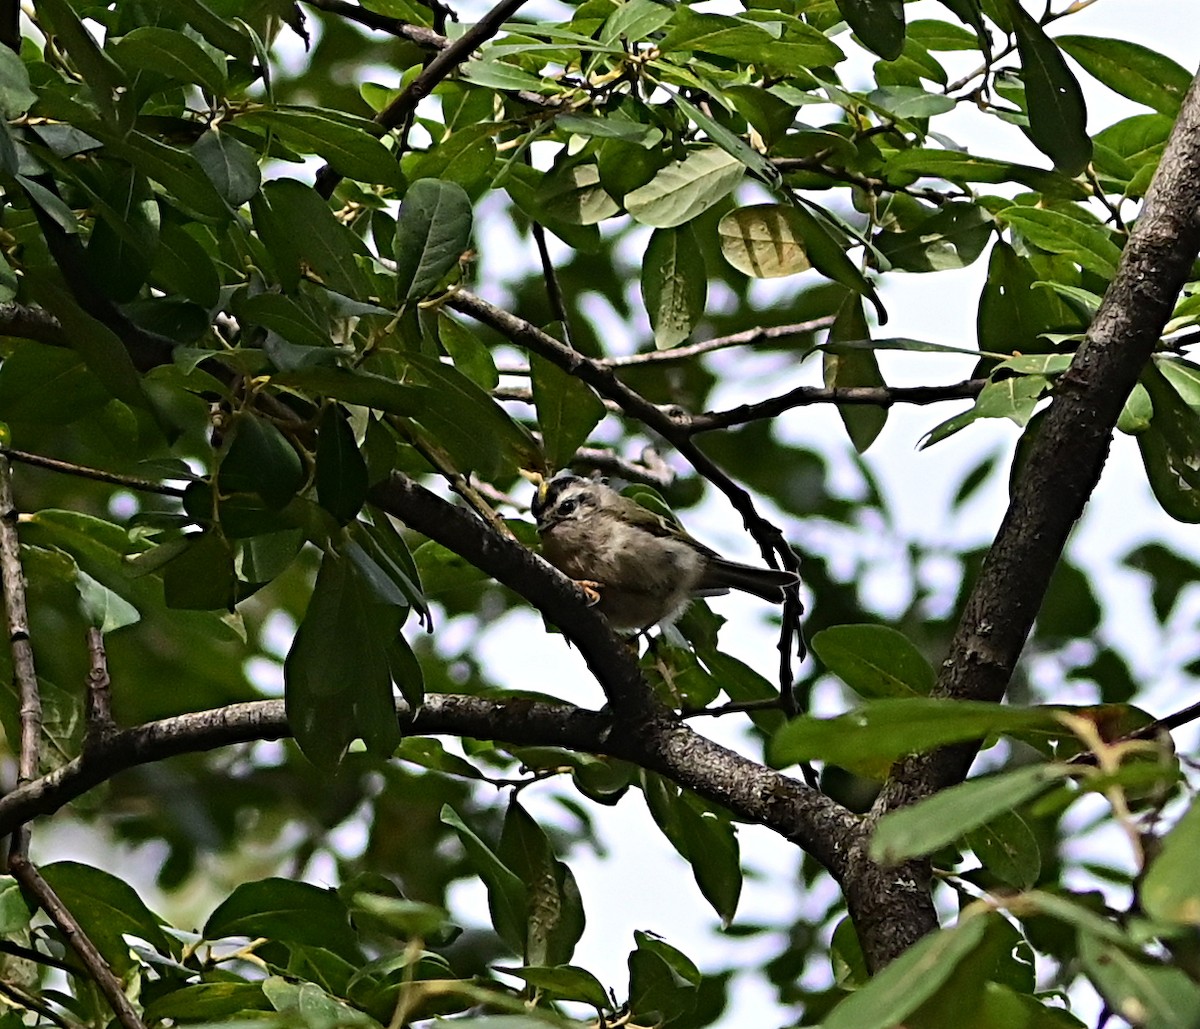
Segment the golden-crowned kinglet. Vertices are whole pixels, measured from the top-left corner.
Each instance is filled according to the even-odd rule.
[[[579,582],[614,628],[644,630],[660,622],[674,622],[693,596],[721,595],[736,588],[777,604],[784,599],[784,589],[800,581],[794,572],[750,566],[729,561],[691,537],[682,528],[604,484],[562,472],[541,484],[532,506],[545,558],[562,572]]]

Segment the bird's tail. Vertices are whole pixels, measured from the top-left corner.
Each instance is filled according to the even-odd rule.
[[[769,602],[778,603],[784,599],[784,588],[797,584],[801,577],[793,572],[752,566],[721,559],[714,559],[710,563],[707,571],[700,584],[700,590],[713,590],[725,588],[733,588],[749,593]]]

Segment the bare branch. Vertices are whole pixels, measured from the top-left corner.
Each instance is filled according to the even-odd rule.
[[[26,597],[26,582],[20,558],[20,547],[16,527],[18,515],[12,489],[11,467],[8,461],[0,454],[0,573],[5,601],[8,637],[12,654],[13,674],[19,696],[20,740],[18,760],[18,785],[33,781],[38,776],[42,723],[42,707],[30,637]],[[27,855],[29,843],[29,829],[27,825],[15,827],[9,853],[9,865]]]
[[[0,979],[0,993],[9,998],[11,1002],[17,1006],[25,1008],[39,1015],[48,1021],[64,1029],[76,1029],[80,1025],[64,1017],[33,995],[13,984]],[[70,966],[64,966],[68,971]]]
[[[777,397],[716,412],[707,412],[690,416],[688,422],[689,430],[696,433],[731,427],[753,421],[773,418],[794,408],[823,403],[888,407],[898,403],[922,405],[977,397],[987,380],[973,379],[944,386],[891,387],[799,387]]]
[[[645,352],[628,355],[599,359],[596,364],[611,368],[682,361],[722,349],[738,346],[751,346],[762,343],[780,341],[810,334],[830,327],[835,319],[832,315],[817,318],[802,322],[766,327],[756,327],[736,333],[666,350]]]
[[[421,46],[440,51],[447,48],[451,41],[445,36],[434,30],[402,21],[341,0],[304,0],[308,5],[319,10],[341,17],[377,31],[381,31]]]
[[[145,1029],[144,1024],[126,995],[120,982],[78,922],[37,869],[25,856],[10,854],[9,866],[12,874],[25,889],[35,897],[41,907],[55,924],[106,998],[124,1029]]]
[[[143,492],[148,492],[166,496],[183,497],[185,489],[141,478],[75,464],[41,455],[0,446],[0,454],[12,461],[62,473],[91,479]]]

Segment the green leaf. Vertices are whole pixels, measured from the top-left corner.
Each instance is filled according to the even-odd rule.
[[[368,486],[367,466],[356,442],[355,435],[343,410],[338,405],[330,404],[322,416],[317,438],[315,480],[318,502],[343,525],[352,520],[365,503]]]
[[[174,949],[161,927],[160,921],[145,905],[137,893],[129,884],[105,871],[73,861],[61,861],[42,866],[40,872],[80,925],[113,970],[122,976],[134,966],[129,944],[123,939],[124,933],[147,941],[161,954],[171,954]]]
[[[633,42],[644,40],[651,34],[665,27],[672,19],[673,10],[653,0],[630,0],[620,5],[608,16],[599,32],[599,40],[603,43],[614,43],[623,39]]]
[[[134,366],[127,347],[113,331],[82,310],[56,272],[47,268],[31,267],[25,269],[25,282],[38,301],[57,318],[70,345],[83,359],[88,368],[112,395],[134,407],[146,409],[151,406],[143,390],[141,378]]]
[[[1191,83],[1192,74],[1175,61],[1144,46],[1124,39],[1068,35],[1056,38],[1057,45],[1098,80],[1121,95],[1171,117],[1176,115]]]
[[[601,185],[599,169],[595,163],[574,165],[548,173],[544,179],[539,199],[542,209],[553,219],[575,225],[593,225],[616,215],[620,209],[618,205]]]
[[[254,44],[245,31],[246,23],[236,18],[225,20],[200,0],[172,0],[172,6],[194,29],[216,48],[230,55],[243,64],[251,64],[255,58]]]
[[[1142,370],[1141,382],[1149,396],[1153,409],[1148,428],[1138,434],[1137,439],[1149,482],[1158,502],[1170,516],[1184,522],[1200,522],[1200,414],[1188,405],[1155,364],[1151,363]]]
[[[363,119],[346,120],[346,116],[309,109],[278,108],[244,112],[236,116],[232,124],[272,130],[290,146],[303,153],[315,153],[325,160],[339,175],[364,182],[395,186],[399,177],[396,157],[373,135],[380,130],[373,122]]]
[[[673,103],[715,143],[763,181],[773,186],[781,181],[781,174],[770,161],[738,136],[686,99],[682,94],[668,90]]]
[[[303,752],[320,767],[337,766],[355,738],[362,738],[369,751],[379,757],[389,757],[401,739],[394,704],[388,645],[398,632],[405,609],[383,603],[351,559],[334,553],[325,553],[308,607],[294,638],[284,666],[285,700],[288,721]]]
[[[489,909],[494,927],[506,944],[516,953],[524,954],[527,943],[527,926],[530,912],[526,886],[512,869],[505,865],[497,855],[461,818],[453,809],[446,805],[441,810],[441,821],[454,830],[467,854],[468,862],[482,880],[487,890]]]
[[[44,21],[60,47],[66,50],[77,67],[98,105],[110,123],[117,122],[118,97],[127,89],[128,83],[123,70],[101,47],[66,0],[45,0],[38,8],[38,19]]]
[[[1023,375],[989,381],[984,387],[976,401],[974,412],[975,417],[1008,418],[1021,427],[1026,425],[1032,416],[1043,394],[1049,389],[1050,383],[1046,377],[1035,375]]]
[[[590,1004],[598,1010],[611,1010],[612,1004],[601,984],[591,972],[574,965],[553,966],[525,966],[517,968],[494,966],[495,971],[518,977],[530,985],[561,999]]]
[[[26,113],[38,97],[30,88],[30,80],[28,71],[20,57],[11,49],[4,47],[0,53],[0,116],[7,120],[15,119]]]
[[[954,99],[943,94],[930,92],[918,86],[890,85],[871,90],[865,97],[866,102],[898,119],[923,119],[946,113],[957,106]]]
[[[837,7],[846,21],[867,47],[885,60],[892,61],[899,57],[904,47],[905,37],[905,20],[903,0],[837,0]]]
[[[192,154],[222,197],[234,208],[240,207],[257,193],[261,183],[261,177],[257,156],[253,150],[240,141],[214,128],[201,135],[191,149]]]
[[[0,365],[0,410],[7,422],[17,424],[28,422],[35,424],[68,424],[97,410],[113,397],[74,350],[27,343],[15,349]]]
[[[656,229],[651,235],[641,267],[641,291],[652,328],[657,349],[668,349],[682,343],[689,337],[704,313],[708,281],[702,250],[691,226],[686,224],[675,229]]]
[[[1086,131],[1087,113],[1082,91],[1054,42],[1016,0],[1008,0],[1007,6],[1011,16],[1022,67],[1022,77],[1028,102],[1029,134],[1034,144],[1054,162],[1056,168],[1069,175],[1077,175],[1085,169],[1092,156],[1092,142]]]
[[[90,122],[81,127],[101,141],[110,155],[126,161],[147,177],[163,186],[177,205],[193,210],[199,217],[212,221],[223,222],[228,220],[230,213],[228,205],[193,155],[136,130],[121,134],[112,133],[103,124]]]
[[[370,293],[365,277],[355,261],[356,256],[370,256],[363,241],[335,217],[327,202],[309,186],[293,179],[277,179],[266,183],[250,203],[255,227],[272,260],[279,280],[287,291],[294,290],[299,282],[301,265],[308,265],[330,289],[350,297],[363,298]]]
[[[472,223],[471,201],[463,188],[456,183],[424,179],[414,184],[405,195],[397,221],[395,244],[396,275],[399,298],[403,301],[421,298],[435,291],[449,272],[455,268],[469,246]]]
[[[222,493],[240,492],[257,494],[269,507],[282,508],[294,497],[304,481],[305,476],[300,457],[293,445],[272,422],[244,409],[233,421],[228,448],[220,464],[217,482]]]
[[[1002,812],[982,826],[966,831],[964,841],[974,852],[982,864],[992,875],[1018,890],[1028,890],[1038,882],[1042,867],[1041,856],[1037,839],[1025,820],[1013,810]]]
[[[867,699],[887,697],[928,696],[936,679],[934,669],[916,647],[901,633],[887,626],[864,624],[835,626],[818,632],[811,640],[812,650],[831,672],[837,675],[860,696]]]
[[[1194,982],[1180,968],[1167,966],[1152,958],[1140,959],[1121,949],[1109,946],[1087,932],[1080,932],[1078,952],[1082,967],[1112,1011],[1137,1024],[1163,1029],[1193,1029],[1200,1021],[1200,994]]]
[[[967,781],[945,789],[909,807],[887,813],[878,823],[871,839],[870,852],[873,860],[888,864],[897,864],[909,858],[929,854],[1037,796],[1062,779],[1067,768],[1061,765],[1033,765],[1012,771]]]
[[[539,355],[531,353],[530,362],[532,391],[548,472],[566,468],[574,457],[576,452],[606,413],[603,403],[590,386]]]
[[[935,177],[958,183],[979,182],[997,184],[1014,181],[1050,195],[1067,199],[1081,199],[1084,194],[1081,187],[1059,172],[1054,172],[990,158],[976,156],[957,150],[908,149],[898,151],[888,157],[885,166],[885,173],[889,181],[902,181],[908,177]]]
[[[268,878],[241,884],[212,912],[202,930],[203,939],[215,941],[231,937],[259,937],[290,944],[303,944],[327,948],[343,956],[359,958],[360,954],[346,906],[336,891],[285,878]]]
[[[168,291],[178,293],[206,308],[214,307],[219,300],[221,283],[213,258],[195,236],[169,217],[162,221],[151,270],[152,281]]]
[[[965,267],[976,260],[990,241],[995,221],[983,207],[974,204],[953,202],[947,204],[913,229],[896,232],[881,231],[872,239],[877,248],[895,267],[912,272],[938,271]]]
[[[799,273],[811,267],[805,248],[803,233],[809,224],[794,206],[785,204],[762,204],[738,208],[721,217],[717,230],[722,254],[731,265],[744,274],[759,278],[781,277]],[[698,246],[693,243],[690,248],[698,253]],[[647,273],[643,265],[643,279]]]
[[[139,621],[142,616],[134,606],[82,570],[76,572],[76,585],[80,595],[83,614],[89,625],[99,629],[106,634]]]
[[[672,846],[689,863],[702,894],[727,927],[733,921],[741,891],[742,877],[737,836],[728,816],[662,777],[651,772],[642,772],[642,787],[650,813]]]
[[[825,386],[831,388],[854,387],[876,387],[885,385],[875,354],[866,349],[827,350],[823,356],[823,376]],[[857,451],[861,453],[872,444],[884,427],[888,413],[887,408],[861,405],[838,405],[838,413]],[[834,323],[830,330],[827,345],[839,344],[849,340],[866,340],[870,333],[859,296],[851,294],[843,300]]]
[[[1194,801],[1163,839],[1161,849],[1151,862],[1141,883],[1139,892],[1143,910],[1154,920],[1170,924],[1200,925],[1200,884],[1195,875],[1195,859],[1200,850],[1200,803]]]
[[[27,928],[34,913],[37,909],[25,896],[21,888],[14,878],[8,875],[0,876],[0,933],[7,935],[14,934]]]
[[[134,78],[139,71],[151,71],[178,82],[198,84],[215,97],[224,95],[226,84],[224,69],[216,64],[202,46],[184,33],[175,30],[153,26],[139,26],[120,39],[111,49],[111,56]]]
[[[537,965],[559,965],[569,960],[584,930],[585,918],[578,886],[569,867],[557,858],[547,834],[515,799],[509,801],[498,851],[499,859],[522,880],[526,887],[527,925],[524,961]]]
[[[629,955],[629,1007],[632,1020],[638,1025],[658,1025],[666,1023],[691,1011],[697,1003],[697,992],[701,982],[701,974],[692,961],[676,948],[639,930],[634,931],[636,947]]]
[[[473,471],[487,480],[515,474],[517,469],[538,467],[539,455],[535,442],[493,399],[457,370],[438,361],[415,353],[396,354],[397,369],[405,380],[423,379],[427,386],[415,417],[453,457],[462,471]]]
[[[167,607],[178,610],[232,610],[237,598],[237,586],[233,554],[230,544],[218,531],[206,531],[186,538],[186,544],[178,555],[173,556],[163,569],[164,594]]]
[[[723,200],[740,183],[745,173],[745,166],[736,158],[718,147],[705,147],[691,150],[684,159],[673,162],[662,169],[647,184],[625,194],[625,208],[634,219],[644,224],[660,228],[670,228],[684,224]]]
[[[822,1029],[888,1029],[904,1021],[908,1015],[938,992],[955,974],[957,968],[984,940],[989,924],[989,916],[973,911],[964,914],[955,926],[927,935],[874,975],[865,986],[844,999],[822,1022]]]
[[[1107,279],[1114,275],[1122,250],[1110,237],[1108,232],[1097,223],[1090,223],[1058,211],[1014,205],[998,213],[1000,219],[1019,230],[1024,237],[1037,246],[1051,253],[1063,254],[1083,267]]]
[[[814,268],[830,279],[869,299],[875,308],[880,324],[887,322],[887,315],[873,285],[847,254],[844,246],[826,228],[827,216],[823,209],[815,205],[808,205],[802,200],[794,209],[798,215],[801,234],[806,244],[807,255]]]
[[[850,713],[827,719],[804,716],[790,721],[777,732],[768,745],[768,757],[775,767],[811,760],[822,760],[841,765],[882,760],[893,761],[905,755],[927,751],[948,744],[981,739],[997,733],[1022,730],[1061,728],[1052,708],[1017,708],[986,703],[915,697],[871,701]]]

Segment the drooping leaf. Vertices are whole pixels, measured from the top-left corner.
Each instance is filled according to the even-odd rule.
[[[397,288],[401,301],[420,298],[434,291],[445,277],[459,262],[469,245],[472,222],[471,202],[465,191],[455,183],[423,178],[411,187],[404,197],[396,227],[395,250]]]
[[[1029,132],[1033,143],[1054,162],[1056,168],[1070,175],[1076,175],[1086,167],[1092,156],[1092,142],[1086,131],[1087,113],[1082,91],[1054,41],[1017,0],[1007,0],[1022,66],[1022,75],[1028,100]]]
[[[868,349],[840,348],[840,343],[868,339],[870,334],[860,297],[850,294],[844,299],[830,332],[823,360],[824,385],[831,388],[856,387],[879,387],[885,385],[875,354]],[[855,447],[861,454],[874,442],[886,423],[888,411],[885,406],[851,405],[839,405],[838,412]]]
[[[837,0],[837,7],[852,29],[869,48],[885,60],[891,61],[899,57],[904,47],[905,35],[905,20],[903,0]]]
[[[685,341],[691,334],[704,312],[707,295],[708,278],[701,249],[691,226],[686,224],[675,229],[657,229],[651,235],[641,268],[641,292],[654,334],[657,349],[668,349]]]

